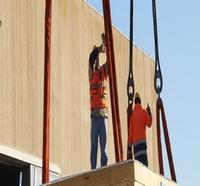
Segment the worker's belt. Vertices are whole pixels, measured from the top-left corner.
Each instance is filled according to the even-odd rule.
[[[134,157],[136,158],[143,155],[147,155],[147,148],[146,141],[144,140],[140,141],[136,142],[138,143],[133,144],[134,150]]]
[[[106,94],[100,94],[98,95],[97,93],[96,95],[92,95],[90,96],[90,100],[92,100],[98,96],[98,98],[101,98],[106,99]],[[95,97],[94,98],[94,96],[95,96]]]
[[[95,109],[91,109],[91,116],[103,117],[107,117],[108,115],[108,113],[107,108],[93,108]]]
[[[96,83],[90,84],[90,89],[97,89],[101,88],[106,87],[106,83],[103,81],[99,83]]]

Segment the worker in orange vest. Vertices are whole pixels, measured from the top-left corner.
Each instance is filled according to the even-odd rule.
[[[107,62],[101,66],[99,64],[99,54],[101,53],[105,53],[106,49],[105,44],[105,35],[103,34],[101,35],[102,39],[102,44],[98,47],[94,46],[93,50],[90,54],[89,59],[89,72],[90,94],[90,98],[91,120],[91,156],[90,154],[91,169],[96,169],[97,159],[98,143],[98,139],[99,137],[101,152],[101,166],[106,166],[108,160],[105,149],[106,149],[106,129],[108,113],[107,106],[107,88],[106,83],[107,85],[108,71],[108,66]]]
[[[146,110],[143,109],[141,105],[141,99],[138,92],[135,95],[135,105],[130,118],[129,130],[128,141],[129,147],[131,150],[133,145],[134,154],[134,158],[142,163],[147,166],[148,166],[147,152],[146,133],[146,126],[150,128],[152,124],[152,117],[151,110],[148,104]],[[132,153],[132,151],[127,152],[130,153]]]

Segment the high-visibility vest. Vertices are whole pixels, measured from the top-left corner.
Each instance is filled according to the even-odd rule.
[[[103,108],[107,108],[107,94],[106,81],[107,79],[104,68],[103,66],[99,68],[101,69],[94,69],[91,76],[90,81],[90,103],[91,109],[99,108],[99,109]]]

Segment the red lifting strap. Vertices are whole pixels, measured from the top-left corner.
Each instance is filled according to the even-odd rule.
[[[52,5],[52,1],[50,0],[46,0],[45,19],[45,45],[44,70],[44,91],[43,120],[43,154],[42,159],[43,157],[42,166],[42,183],[48,183],[49,181],[49,141],[50,121],[50,74],[51,54],[51,17]]]
[[[160,129],[160,115],[161,113],[163,127],[164,133],[165,142],[166,146],[167,152],[169,163],[170,171],[171,175],[171,179],[176,182],[177,182],[176,177],[174,166],[172,154],[171,149],[170,141],[168,131],[166,119],[165,115],[164,106],[161,98],[159,97],[157,100],[156,112],[157,124],[157,134],[158,146],[159,164],[160,174],[164,175],[163,161],[162,154],[161,136]]]
[[[127,110],[127,125],[128,123],[127,131],[128,129],[127,133],[129,136],[129,132],[130,120],[131,117],[133,104],[129,104]],[[133,156],[132,147],[129,147],[128,145],[127,149],[127,160],[132,159],[133,159]],[[128,144],[128,140],[127,143]]]
[[[120,162],[123,161],[123,152],[121,135],[120,120],[119,112],[118,95],[117,87],[116,72],[115,63],[114,50],[113,41],[112,28],[111,17],[110,8],[110,4],[109,0],[103,0],[103,4],[104,22],[105,31],[106,43],[106,52],[109,69],[109,76],[110,94],[111,106],[112,112],[113,128],[114,142],[115,150],[115,154],[116,162]]]

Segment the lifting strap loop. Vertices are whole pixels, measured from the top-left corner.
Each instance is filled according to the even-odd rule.
[[[133,68],[133,8],[134,0],[130,0],[130,34],[129,51],[129,71],[127,85],[127,93],[128,99],[127,116],[127,131],[129,137],[129,127],[130,119],[132,111],[133,102],[135,91],[134,83]],[[132,159],[132,148],[128,146],[127,149],[127,159]]]
[[[155,70],[154,83],[154,87],[157,94],[160,95],[161,92],[163,87],[163,82],[161,70],[159,59],[159,55],[158,38],[157,23],[156,6],[156,1],[154,0],[152,0],[152,7],[153,19],[154,35],[155,51]]]
[[[171,149],[170,142],[167,125],[165,114],[164,107],[160,94],[162,90],[163,86],[163,81],[162,76],[159,59],[158,40],[157,22],[156,11],[156,0],[152,0],[153,23],[154,28],[154,32],[155,52],[155,67],[154,86],[155,90],[158,95],[156,109],[157,129],[157,136],[158,150],[159,164],[159,168],[160,174],[164,175],[163,159],[162,152],[161,136],[160,127],[160,114],[161,116],[163,126],[165,142],[166,146],[169,164],[171,176],[172,180],[176,182],[176,177],[173,160]]]
[[[135,91],[134,83],[133,70],[133,6],[134,0],[130,0],[130,34],[129,51],[129,71],[127,85],[128,104],[133,104],[133,100]]]

